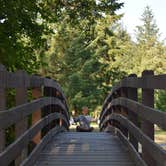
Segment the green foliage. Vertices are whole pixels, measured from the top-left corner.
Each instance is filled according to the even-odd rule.
[[[134,73],[140,76],[143,70],[154,70],[155,74],[159,74],[164,73],[165,70],[166,72],[166,61],[163,60],[166,56],[166,48],[164,44],[160,39],[159,30],[155,22],[155,20],[152,11],[149,7],[146,7],[144,12],[142,16],[142,25],[138,26],[137,25],[136,33],[137,41],[135,42],[131,42],[127,36],[125,37],[122,36],[119,41],[124,43],[120,46],[122,46],[122,53],[121,55],[116,57],[116,61],[115,64],[118,68],[122,69],[129,74]],[[123,37],[125,40],[125,42],[123,42]]]
[[[137,61],[140,63],[139,68],[136,69],[139,74],[144,70],[146,69],[153,70],[158,74],[163,73],[164,70],[165,72],[166,66],[166,61],[163,61],[163,59],[166,55],[166,49],[164,45],[159,39],[160,35],[159,34],[159,30],[155,22],[155,20],[152,11],[149,6],[147,6],[142,16],[142,18],[143,26],[137,26]]]
[[[159,41],[159,30],[155,22],[154,16],[150,7],[146,7],[141,20],[143,24],[137,27],[136,32],[136,42],[132,41],[129,35],[118,22],[122,15],[116,15],[116,11],[124,5],[117,0],[37,0],[0,0],[0,63],[4,64],[8,70],[13,71],[19,69],[23,69],[30,73],[38,73],[44,76],[50,76],[58,81],[62,86],[69,103],[70,110],[74,109],[80,111],[82,106],[88,106],[92,112],[93,110],[100,109],[105,97],[107,96],[113,85],[125,76],[129,74],[134,73],[140,76],[142,71],[146,69],[154,70],[156,75],[166,72],[166,48],[163,42]],[[156,95],[156,106],[159,110],[166,111],[166,93],[163,90]],[[12,126],[5,130],[6,134],[6,146],[13,142],[15,138],[15,127]],[[7,94],[7,108],[15,107],[15,90],[8,89]],[[28,128],[31,124],[31,114],[28,118]],[[28,91],[28,98],[32,100],[32,95]],[[139,92],[139,100],[141,99],[140,90]]]
[[[103,104],[103,98],[107,95],[108,91],[115,81],[119,80],[124,74],[124,72],[122,72],[117,68],[110,68],[110,64],[112,61],[111,55],[109,55],[109,51],[113,46],[115,51],[119,49],[114,46],[113,42],[109,43],[109,38],[114,38],[114,33],[111,27],[120,17],[120,16],[115,15],[115,11],[123,5],[114,1],[98,1],[96,4],[96,1],[87,1],[88,7],[84,8],[83,1],[75,3],[74,7],[78,7],[79,5],[83,5],[78,11],[77,18],[73,17],[76,25],[73,25],[73,20],[69,21],[68,18],[71,15],[65,14],[69,12],[65,8],[62,15],[64,16],[62,24],[56,25],[56,33],[52,38],[50,44],[50,48],[47,53],[51,57],[47,59],[49,66],[42,70],[41,73],[55,78],[62,85],[66,95],[70,104],[70,108],[73,109],[80,110],[82,106],[86,105],[90,107],[90,110],[94,110],[97,106]],[[82,9],[85,16],[81,15]],[[94,12],[89,12],[89,8]],[[114,40],[116,41],[116,36]]]
[[[156,105],[157,109],[161,110],[162,111],[166,112],[166,91],[162,90],[158,92],[157,97]]]
[[[158,41],[159,33],[159,29],[156,24],[153,13],[149,6],[146,6],[146,7],[142,15],[141,21],[143,22],[143,25],[139,26],[137,26],[137,39],[139,43],[147,43],[151,44],[148,46],[152,46]]]
[[[38,0],[13,1],[0,0],[0,62],[7,66],[10,71],[14,71],[17,69],[23,69],[31,73],[38,73],[44,76],[50,76],[58,81],[62,85],[68,100],[71,109],[79,109],[84,105],[88,105],[92,111],[103,103],[103,99],[108,93],[113,85],[126,75],[133,73],[140,75],[143,70],[148,69],[155,70],[156,74],[163,73],[166,69],[166,61],[163,60],[166,55],[166,48],[163,42],[159,41],[159,30],[155,22],[154,16],[150,7],[146,7],[141,19],[143,25],[137,26],[136,33],[137,42],[133,42],[126,31],[118,22],[122,15],[116,15],[116,11],[124,5],[117,0],[57,0],[42,1]],[[12,94],[9,95],[12,99]],[[8,105],[13,104],[9,102]]]
[[[123,40],[123,44],[121,45],[122,49],[119,50],[123,53],[119,55],[121,56],[115,56],[116,59],[114,64],[115,66],[129,74],[134,73],[141,77],[142,70],[152,70],[157,74],[161,74],[165,73],[166,69],[166,59],[165,61],[166,53],[166,48],[164,44],[160,39],[159,30],[155,22],[154,16],[151,9],[147,6],[145,9],[141,19],[143,25],[137,26],[136,33],[137,40],[136,43],[132,42],[131,42],[125,33],[125,35],[119,35],[121,36],[119,41],[122,42]],[[166,105],[165,100],[165,92],[161,92],[157,95],[155,95],[155,97],[157,101],[156,105],[158,109],[165,110]]]
[[[0,63],[2,63],[7,66],[8,70],[15,70],[16,68],[21,69],[25,69],[29,71],[34,71],[38,64],[37,57],[34,53],[36,49],[42,46],[43,46],[44,41],[41,37],[43,33],[44,29],[44,25],[37,22],[37,18],[40,13],[40,8],[38,5],[38,1],[36,0],[34,1],[30,0],[18,1],[11,0],[9,1],[5,0],[1,0],[0,3],[0,58]]]

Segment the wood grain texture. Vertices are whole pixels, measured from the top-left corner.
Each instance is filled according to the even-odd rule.
[[[22,84],[25,84],[21,86],[23,87],[16,88],[16,94],[15,96],[16,106],[21,105],[27,103],[28,97],[28,92],[26,86],[28,82],[27,76],[28,76],[26,72],[20,70],[16,72],[17,76],[22,77]],[[27,117],[22,117],[20,120],[15,123],[15,139],[19,138],[26,130],[28,127],[28,121]],[[26,147],[25,146],[15,160],[15,165],[18,166],[19,166],[21,162],[25,159],[28,153],[28,148]]]
[[[59,166],[67,166],[65,165],[72,166],[91,166],[106,166],[110,165],[115,166],[134,166],[134,163],[130,157],[128,153],[128,149],[124,146],[123,145],[117,136],[114,136],[108,133],[91,133],[69,132],[64,132],[66,133],[61,133],[54,137],[50,143],[44,148],[36,162],[35,166],[52,166],[50,165]]]
[[[162,147],[157,144],[147,136],[138,128],[130,121],[128,119],[121,115],[117,114],[112,114],[110,115],[109,115],[105,118],[104,123],[105,123],[110,120],[115,120],[121,123],[121,125],[122,125],[128,129],[130,133],[132,133],[137,140],[137,141],[141,143],[144,148],[146,148],[148,152],[153,158],[157,163],[158,166],[165,166],[166,164],[166,152]]]
[[[136,166],[147,166],[147,165],[143,160],[137,151],[137,150],[133,144],[132,146],[132,142],[131,144],[128,140],[122,133],[119,129],[115,129],[119,138],[121,139],[124,144],[128,147],[130,155],[131,155],[134,160]]]
[[[128,110],[133,112],[140,116],[141,118],[149,121],[153,123],[153,124],[157,124],[159,126],[164,129],[166,129],[166,113],[160,111],[150,107],[144,105],[140,103],[123,97],[119,97],[119,98],[112,100],[110,104],[107,109],[106,108],[101,117],[101,120],[102,122],[106,113],[110,108],[111,107],[116,106],[120,106],[128,108]]]
[[[150,89],[144,88],[142,90],[142,101],[141,101],[143,105],[150,106],[148,107],[154,108],[154,89]],[[154,140],[154,123],[145,119],[142,118],[141,121],[141,130],[149,137],[153,140]],[[156,166],[156,164],[154,160],[150,154],[148,152],[146,148],[146,147],[143,146],[142,149],[142,156],[144,160],[144,162],[145,160],[147,164],[148,162],[148,165],[152,166]],[[142,73],[142,77],[153,76],[154,76],[154,72],[152,71],[146,71],[146,70]],[[161,117],[155,117],[155,120],[156,118],[159,122],[161,119]],[[165,121],[166,119],[166,113],[165,115]],[[153,110],[152,114],[154,112]],[[165,123],[166,125],[166,120]]]
[[[116,95],[120,89],[124,87],[132,88],[136,88],[153,89],[166,89],[166,74],[162,74],[164,75],[147,76],[138,78],[136,77],[128,77],[123,79],[123,80],[113,87],[111,91],[108,95],[105,100],[102,108],[102,112],[103,112],[108,105],[109,103],[112,99],[113,95]],[[102,113],[100,114],[102,115]]]
[[[0,114],[0,129],[3,129],[8,127],[18,121],[32,113],[33,113],[38,110],[38,109],[51,104],[53,105],[57,105],[65,112],[63,112],[67,120],[69,119],[68,116],[67,110],[66,109],[62,102],[58,99],[53,97],[42,97],[44,98],[37,99],[25,104],[23,104],[19,106],[17,106],[6,111],[1,111]]]
[[[22,150],[23,148],[27,146],[30,140],[32,140],[36,134],[37,133],[45,126],[49,124],[51,122],[56,119],[59,119],[61,117],[67,123],[64,116],[63,116],[58,113],[54,113],[50,114],[39,121],[33,126],[30,128],[24,133],[15,141],[11,144],[1,153],[0,154],[0,160],[1,166],[6,166],[13,160],[17,157]]]
[[[0,112],[5,110],[6,106],[6,90],[4,88],[0,88]],[[6,141],[5,138],[5,130],[1,130],[0,128],[0,152],[2,152],[4,150]],[[0,65],[0,75],[5,75],[6,71],[5,67],[2,65]]]
[[[33,125],[42,118],[41,109],[39,109],[33,113],[32,114],[32,125]],[[32,91],[32,97],[35,99],[41,98],[42,96],[42,89],[40,88],[33,88]],[[32,140],[35,145],[39,143],[41,139],[41,131],[39,131],[33,139],[34,140]]]
[[[48,144],[53,137],[55,137],[56,134],[60,132],[66,131],[67,130],[63,127],[60,127],[58,126],[54,128],[49,131],[42,139],[32,152],[32,154],[31,152],[27,159],[23,161],[25,162],[22,162],[20,166],[30,166],[34,165],[36,159],[42,150],[46,145],[47,144]]]
[[[46,78],[39,76],[33,75],[29,75],[25,73],[25,75],[24,76],[20,75],[17,74],[19,73],[14,73],[3,70],[0,70],[0,88],[18,88],[22,87],[31,88],[50,87],[56,89],[59,93],[59,97],[64,103],[66,108],[68,109],[66,101],[66,98],[60,86],[55,80]],[[6,68],[2,65],[0,65],[0,68],[4,69]]]

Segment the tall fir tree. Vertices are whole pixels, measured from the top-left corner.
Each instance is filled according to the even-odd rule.
[[[155,46],[156,42],[158,42],[160,34],[159,33],[159,29],[156,23],[156,21],[153,14],[152,9],[148,6],[146,6],[143,13],[141,19],[139,20],[141,20],[143,24],[139,26],[135,27],[137,28],[136,31],[137,42],[141,44],[147,44],[148,42],[149,46],[150,47]]]
[[[142,17],[141,16],[142,25],[136,27],[136,37],[137,41],[129,44],[127,49],[128,51],[127,55],[120,58],[119,65],[120,63],[119,68],[121,67],[125,71],[130,74],[130,73],[134,73],[140,76],[143,70],[154,70],[156,74],[160,74],[166,71],[166,61],[164,60],[166,56],[166,48],[163,41],[160,41],[160,37],[159,28],[158,28],[152,11],[149,6],[146,6],[144,11]],[[127,62],[125,63],[122,62]]]
[[[49,68],[45,68],[44,74],[48,74],[56,79],[60,82],[64,89],[70,104],[70,108],[73,109],[80,110],[83,105],[86,105],[90,107],[90,110],[94,110],[98,105],[101,105],[112,84],[110,77],[114,79],[118,77],[121,78],[121,73],[117,70],[109,70],[109,62],[102,62],[102,56],[105,60],[108,55],[109,48],[111,48],[111,44],[109,45],[106,40],[111,36],[113,39],[114,34],[111,27],[114,22],[120,18],[120,17],[115,14],[115,12],[122,4],[118,5],[114,5],[116,1],[110,1],[110,3],[104,3],[107,1],[98,1],[97,8],[92,7],[92,11],[95,9],[95,13],[101,14],[100,11],[103,10],[102,14],[93,21],[93,15],[87,18],[80,20],[76,27],[72,22],[68,22],[68,16],[64,17],[64,19],[62,23],[56,26],[56,31],[55,35],[52,39],[51,46],[47,53],[50,54],[50,59]],[[103,6],[107,4],[106,8]],[[111,8],[108,6],[112,6]]]

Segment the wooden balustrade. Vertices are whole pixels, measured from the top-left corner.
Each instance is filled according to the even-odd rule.
[[[66,99],[58,83],[51,79],[33,75],[34,76],[29,76],[26,72],[20,71],[14,73],[6,71],[4,66],[0,65],[0,166],[6,166],[12,163],[16,166],[21,165],[32,165],[44,145],[57,133],[61,131],[68,130],[69,124],[69,114]],[[6,99],[7,101],[6,92],[9,89],[15,89],[15,100],[16,105],[12,108],[6,109]],[[10,145],[6,146],[6,139],[5,132],[9,127],[14,125],[15,131],[14,130],[15,139]],[[31,125],[27,123],[30,116],[31,118]],[[28,98],[28,94],[32,94],[32,96]],[[59,121],[61,121],[61,126],[59,125]],[[29,148],[31,143],[33,147]]]
[[[133,74],[128,77],[124,79],[114,87],[113,86],[111,93],[107,97],[104,102],[102,110],[100,117],[100,131],[107,130],[108,132],[110,125],[112,131],[115,131],[118,136],[130,147],[131,155],[135,154],[135,160],[138,165],[161,166],[166,166],[166,151],[154,142],[154,123],[160,127],[164,130],[166,130],[166,113],[154,109],[154,90],[159,89],[166,90],[166,75],[153,75],[153,71],[145,71],[142,73],[142,77],[138,78],[137,76]],[[138,101],[138,89],[141,88],[142,92],[142,100],[140,104]],[[138,143],[142,144],[142,151],[138,153]],[[112,126],[116,129],[112,130]]]

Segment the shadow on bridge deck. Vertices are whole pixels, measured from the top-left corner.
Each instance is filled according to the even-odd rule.
[[[90,133],[72,132],[65,132],[59,134],[53,138],[51,142],[46,146],[40,154],[37,160],[35,165],[38,166],[47,166],[45,165],[51,166],[55,165],[60,166],[79,166],[93,166],[109,166],[133,166],[134,164],[130,156],[129,157],[128,149],[123,145],[118,137],[113,135],[109,133],[99,132],[101,133],[94,132]]]

